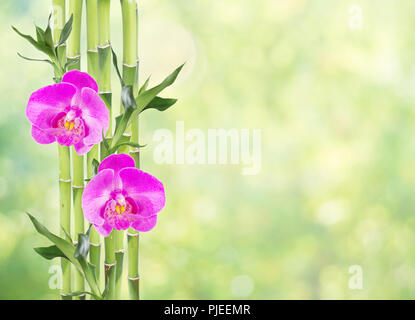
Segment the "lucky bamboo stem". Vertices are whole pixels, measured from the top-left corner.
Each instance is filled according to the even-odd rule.
[[[111,106],[112,102],[111,79],[111,58],[110,35],[110,0],[98,0],[98,25],[99,29],[98,36],[98,41],[99,69],[100,69],[99,76],[99,85],[100,95],[106,104],[109,110],[110,114],[110,122],[107,134],[107,137],[111,137],[112,129],[112,117]]]
[[[136,11],[136,0],[121,0],[123,31],[123,79],[126,85],[134,85],[136,71],[137,49]],[[119,299],[121,295],[122,287],[124,253],[124,241],[125,233],[121,230],[115,232],[116,240],[116,257],[117,263],[116,286],[116,298]],[[128,153],[129,149],[127,145],[126,147],[120,148],[119,153]],[[132,129],[129,128],[122,139],[128,140],[131,134],[127,132]]]
[[[78,235],[84,233],[84,219],[82,207],[82,196],[84,188],[84,156],[78,155],[73,148],[72,156],[73,172],[73,197],[74,219],[74,226],[75,236],[74,241],[77,241]],[[67,56],[68,61],[76,59],[79,61],[75,64],[70,66],[69,69],[72,70],[76,69],[80,71],[80,44],[81,28],[82,14],[83,0],[69,0],[69,15],[73,15],[73,26],[72,31],[68,39]],[[75,270],[74,285],[74,292],[85,292],[85,283],[83,275],[77,270]],[[73,298],[78,299],[85,300],[85,294],[80,295]]]
[[[100,95],[108,108],[110,113],[110,124],[106,135],[106,139],[110,139],[112,131],[111,120],[112,115],[111,108],[112,99],[111,84],[111,58],[110,35],[110,0],[98,0],[98,25],[99,29],[98,36],[99,73],[99,85]],[[115,255],[115,236],[113,231],[104,241],[105,247],[105,283],[108,290],[107,300],[115,299],[116,262]],[[102,145],[101,148],[101,161],[107,156]]]
[[[124,55],[123,74],[124,80],[129,82],[137,91],[138,85],[138,9],[136,1],[121,1],[123,2],[128,2],[128,13],[125,14],[127,22],[124,27]],[[138,300],[139,298],[139,244],[139,233],[131,227],[128,232],[128,276],[129,298],[132,300]],[[139,142],[138,127],[138,117],[131,125],[131,141],[137,143]],[[134,158],[137,168],[140,168],[139,149],[134,149],[130,151],[130,155]],[[131,82],[131,78],[135,79]]]
[[[71,203],[71,170],[70,149],[67,147],[58,145],[59,178],[60,210],[60,235],[67,240],[71,240],[66,236],[66,232],[69,236],[71,230],[70,225]],[[58,43],[62,29],[65,23],[66,13],[65,0],[52,0],[52,18],[53,22],[52,27],[54,42],[56,46]],[[71,265],[69,261],[62,258],[61,260],[62,276],[62,283],[61,296],[63,300],[71,300]],[[64,44],[58,48],[60,55],[62,65],[65,64],[66,49]]]
[[[88,72],[96,81],[98,78],[99,63],[98,56],[98,28],[97,5],[97,0],[86,0],[87,26],[87,63]],[[95,274],[98,284],[100,281],[100,270],[101,248],[101,243],[100,236],[93,227],[90,232],[90,263],[95,266]],[[92,163],[93,159],[99,160],[99,145],[95,145],[87,155],[87,178],[91,179],[94,175]]]

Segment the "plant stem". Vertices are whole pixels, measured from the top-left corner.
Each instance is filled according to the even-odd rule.
[[[110,35],[110,0],[98,0],[97,6],[98,18],[98,44],[99,66],[99,85],[100,95],[109,110],[110,116],[110,124],[106,135],[106,139],[111,139],[112,127],[112,118],[111,105],[112,101],[111,82],[111,58]],[[108,289],[107,299],[111,300],[115,298],[116,287],[115,289],[116,272],[115,245],[115,233],[113,230],[110,235],[104,239],[105,249],[105,284]],[[101,145],[101,160],[105,159],[107,155],[102,144]]]
[[[123,19],[125,15],[124,34],[124,54],[123,75],[125,83],[134,86],[136,96],[138,88],[138,7],[136,1],[128,1],[122,0],[122,3],[125,2],[128,9],[125,14],[123,9]],[[132,300],[139,300],[139,233],[135,230],[131,228],[128,231],[128,276],[129,298]],[[138,143],[139,139],[138,130],[138,118],[131,123],[131,142]],[[134,158],[137,169],[140,167],[139,150],[134,148],[130,151],[130,155]]]
[[[68,39],[67,52],[67,58],[68,62],[72,61],[76,59],[80,58],[80,38],[81,32],[82,12],[83,0],[69,0],[69,15],[73,14],[73,24],[72,31]],[[80,59],[75,65],[71,65],[69,69],[74,70],[80,70]]]
[[[70,239],[66,236],[66,232],[70,236],[71,192],[71,182],[70,149],[67,147],[58,145],[59,178],[60,212],[60,235],[69,241]],[[52,25],[54,42],[57,46],[62,29],[65,23],[66,13],[65,0],[52,0],[53,15],[52,18],[54,22]],[[62,283],[61,296],[63,300],[71,300],[71,263],[66,259],[61,258],[62,278]],[[58,49],[60,56],[62,65],[65,64],[66,49],[65,45],[61,45]]]
[[[99,29],[98,36],[98,44],[99,66],[100,71],[99,74],[99,85],[100,95],[109,110],[110,114],[110,122],[109,127],[107,133],[107,137],[111,137],[112,129],[112,113],[111,106],[112,102],[111,79],[111,58],[110,35],[110,0],[98,0],[98,25]]]
[[[87,24],[87,63],[88,73],[97,81],[99,68],[98,53],[98,28],[97,5],[97,0],[86,0]],[[93,227],[90,232],[90,263],[95,266],[95,275],[98,285],[100,282],[100,270],[101,248],[101,241],[100,236],[96,230]],[[99,145],[95,145],[89,152],[87,155],[87,178],[91,179],[94,175],[92,163],[93,159],[99,160]]]
[[[74,148],[72,153],[73,175],[73,197],[74,219],[74,228],[75,236],[74,241],[77,241],[78,235],[84,233],[84,219],[82,207],[82,196],[84,188],[84,156],[78,155]],[[67,56],[68,61],[76,59],[79,61],[75,64],[70,66],[69,69],[72,70],[76,69],[80,71],[80,42],[81,30],[82,14],[83,0],[69,0],[69,14],[73,16],[73,26],[72,31],[68,39]],[[74,288],[75,292],[85,292],[85,283],[83,275],[79,271],[75,270]],[[85,294],[74,297],[77,300],[85,300]]]
[[[71,229],[71,166],[70,151],[69,147],[58,145],[59,171],[59,181],[60,203],[60,236],[71,242],[71,239],[66,234],[70,235]],[[71,295],[71,263],[66,259],[61,258],[62,278],[62,285],[61,296],[63,300],[72,300]]]
[[[117,265],[115,255],[115,234],[114,229],[110,234],[110,235],[105,238],[105,274],[106,286],[108,289],[107,300],[115,300],[115,290],[116,270]]]
[[[125,85],[134,85],[136,70],[137,49],[136,12],[136,1],[126,0],[121,0],[123,31],[123,78]],[[124,258],[124,242],[125,232],[121,230],[117,230],[115,234],[116,236],[116,254],[117,264],[116,287],[116,299],[120,298],[121,294],[122,286],[123,262]],[[119,142],[125,141],[129,141],[131,134],[129,133],[132,129],[128,128]],[[128,153],[129,149],[128,146],[119,148],[119,153]]]

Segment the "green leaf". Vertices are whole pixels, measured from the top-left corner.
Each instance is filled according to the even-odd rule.
[[[64,255],[80,270],[81,270],[80,265],[74,256],[75,249],[74,245],[66,240],[61,238],[57,236],[52,233],[35,218],[31,215],[32,214],[27,213],[33,224],[37,232],[49,239],[52,243],[54,243],[59,250],[61,250]]]
[[[115,118],[115,128],[114,132],[116,132],[118,127],[119,127],[120,124],[123,117],[123,114],[121,114]]]
[[[64,258],[68,259],[64,253],[55,245],[51,245],[53,246],[46,247],[42,247],[34,248],[35,251],[40,255],[46,259],[50,260],[55,258],[58,257]]]
[[[64,229],[62,225],[61,228],[61,229],[67,238],[69,239],[70,243],[73,243],[73,241],[70,235],[65,229],[65,227]]]
[[[149,76],[145,82],[141,87],[139,90],[139,94],[140,94],[146,90],[148,86],[149,82],[151,76]]]
[[[177,99],[165,98],[160,97],[156,96],[142,111],[149,109],[155,109],[159,111],[165,111],[177,102]]]
[[[125,114],[126,114],[130,111],[135,110],[137,109],[137,105],[135,100],[133,90],[133,86],[124,86],[122,87],[121,98],[122,102],[124,106]]]
[[[80,60],[80,57],[75,57],[77,58],[74,58],[70,60],[65,63],[64,69],[67,70],[70,66],[78,64]]]
[[[118,65],[118,60],[116,54],[111,46],[112,55],[113,59],[113,64],[114,66],[119,79],[122,87],[125,85],[120,72]]]
[[[35,26],[36,30],[37,42],[42,43],[46,42],[45,41],[45,31],[39,27],[37,26]]]
[[[167,78],[157,86],[145,91],[138,95],[136,99],[137,110],[134,113],[130,120],[131,122],[158,94],[166,88],[174,83],[178,76],[184,65],[185,64],[183,64],[171,73]]]
[[[74,297],[80,296],[85,294],[90,295],[96,300],[102,300],[102,297],[98,296],[93,293],[86,291],[78,291],[74,292],[66,294],[67,296]]]
[[[137,143],[131,142],[123,142],[116,145],[116,146],[110,149],[110,153],[115,153],[120,147],[125,146],[129,146],[135,148],[142,148],[147,146],[145,145],[141,145]]]
[[[56,246],[79,271],[83,273],[91,289],[96,296],[100,296],[99,288],[97,284],[96,278],[88,266],[85,258],[81,255],[77,258],[75,258],[75,248],[73,244],[53,234],[34,217],[31,214],[27,213],[35,228],[37,232],[49,239],[53,243],[56,245]]]
[[[72,31],[73,23],[73,14],[71,14],[71,16],[67,22],[65,24],[61,32],[60,38],[58,43],[58,47],[59,46],[65,43],[69,37]]]
[[[25,39],[30,43],[38,50],[46,54],[50,57],[54,57],[54,51],[49,48],[45,43],[40,43],[35,40],[32,36],[21,33],[18,29],[13,26],[12,25],[13,30],[19,35]]]
[[[94,173],[94,175],[97,175],[98,171],[98,168],[100,164],[98,160],[94,159],[92,161],[92,166]]]
[[[39,59],[29,58],[24,56],[19,53],[17,53],[19,57],[20,57],[25,60],[29,61],[40,62],[45,62],[53,66],[54,66],[53,62],[47,59]]]
[[[85,234],[79,234],[78,239],[78,243],[76,247],[74,256],[78,259],[81,257],[86,258],[89,252],[90,246],[90,244],[89,235]]]
[[[50,14],[48,19],[48,23],[46,28],[45,31],[45,35],[44,40],[45,38],[45,43],[54,53],[54,46],[52,32],[50,25],[51,14]]]
[[[108,152],[110,148],[108,142],[105,137],[105,133],[103,129],[102,136],[102,141],[105,148],[107,152]]]

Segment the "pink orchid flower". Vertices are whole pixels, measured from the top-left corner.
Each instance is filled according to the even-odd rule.
[[[32,129],[31,134],[35,141],[41,144],[49,144],[57,141],[60,145],[67,146],[74,146],[76,152],[80,155],[87,153],[94,145],[101,142],[103,133],[107,131],[109,124],[109,112],[105,104],[98,94],[98,86],[94,79],[86,73],[75,70],[66,73],[62,79],[61,83],[55,84],[39,89],[31,95],[26,110],[27,117],[32,124]]]
[[[93,224],[98,232],[105,237],[109,235],[113,228],[120,230],[125,230],[131,227],[136,230],[142,232],[149,231],[155,227],[157,220],[157,213],[161,211],[165,204],[165,194],[163,184],[153,176],[140,170],[135,168],[135,163],[133,158],[125,154],[120,154],[116,155],[112,155],[103,160],[99,166],[97,175],[89,182],[85,188],[82,199],[82,206],[86,220]]]

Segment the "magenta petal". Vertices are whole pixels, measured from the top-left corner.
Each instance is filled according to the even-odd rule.
[[[114,170],[115,178],[115,185],[117,189],[121,189],[121,181],[119,177],[119,173],[123,168],[127,168],[129,167],[133,168],[135,167],[135,163],[134,159],[130,156],[126,154],[113,154],[102,161],[98,169],[99,172],[105,169],[110,169]]]
[[[101,235],[105,237],[107,237],[111,232],[113,228],[113,227],[108,224],[109,223],[103,222],[105,223],[100,226],[95,224],[94,226],[97,232]]]
[[[157,213],[162,210],[165,204],[165,194],[163,184],[153,176],[140,170],[133,168],[124,168],[119,173],[122,183],[122,188],[127,194],[130,197],[135,201],[139,208],[139,215],[149,217]]]
[[[146,217],[141,217],[135,221],[132,225],[132,228],[136,230],[141,232],[145,232],[149,231],[154,228],[157,222],[157,215],[152,215],[154,216]]]
[[[81,92],[83,88],[89,88],[96,92],[98,92],[98,86],[95,80],[87,73],[82,72],[77,70],[73,70],[68,72],[63,76],[62,81],[64,83],[69,83],[73,85],[77,88],[77,93],[75,97],[74,98],[74,104],[78,104],[79,99],[81,96]]]
[[[91,150],[94,145],[85,145],[83,141],[81,141],[73,146],[77,154],[79,155],[83,155],[87,153]]]
[[[76,88],[73,85],[65,83],[59,83],[39,89],[31,95],[26,110],[26,115],[30,122],[41,129],[51,128],[53,120],[57,114],[63,111],[67,107],[71,105],[72,99],[76,92]]]
[[[48,144],[52,143],[56,141],[56,137],[53,135],[49,134],[44,131],[33,125],[31,131],[32,136],[35,141],[40,144]]]
[[[109,113],[108,109],[103,101],[96,92],[88,88],[83,88],[81,94],[81,98],[79,107],[82,111],[82,117],[88,129],[88,135],[84,137],[84,143],[87,145],[91,145],[96,144],[101,142],[103,133],[107,131],[109,124]]]
[[[82,206],[85,218],[88,221],[101,227],[105,220],[101,216],[101,212],[106,203],[110,199],[110,195],[113,189],[114,171],[109,169],[100,172],[87,184],[83,193],[82,200]]]

